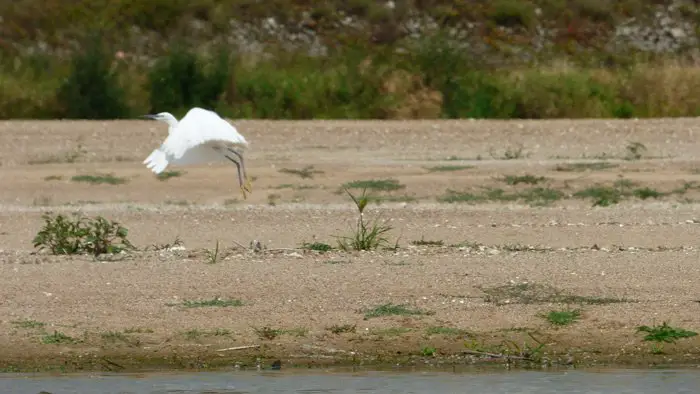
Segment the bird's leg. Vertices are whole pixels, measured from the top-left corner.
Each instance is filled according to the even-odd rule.
[[[252,184],[249,178],[248,178],[246,169],[244,161],[243,155],[236,151],[230,148],[226,148],[231,152],[234,153],[239,158],[245,182],[244,186],[243,186],[248,193],[252,193]]]
[[[236,165],[238,173],[239,183],[244,199],[246,199],[247,198],[246,193],[246,189],[243,185],[243,180],[241,170],[241,166],[238,161],[232,158],[227,155],[224,155],[227,159],[231,161]]]

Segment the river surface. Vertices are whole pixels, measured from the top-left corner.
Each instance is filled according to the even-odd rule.
[[[78,375],[0,374],[0,394],[28,394],[49,393],[54,394],[83,393],[100,394],[104,393],[125,394],[129,393],[168,394],[203,393],[210,394],[265,393],[427,393],[435,394],[468,393],[488,394],[495,393],[535,393],[539,394],[556,393],[635,393],[700,393],[700,369],[676,369],[634,370],[607,369],[603,370],[532,371],[472,372],[351,372],[340,373],[316,370],[298,371],[274,371],[248,372],[244,371],[136,374],[86,374]]]

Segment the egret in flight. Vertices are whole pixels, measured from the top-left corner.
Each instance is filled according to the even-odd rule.
[[[247,175],[242,152],[248,147],[247,141],[233,126],[214,112],[200,108],[194,107],[179,121],[171,114],[167,112],[145,115],[144,118],[162,121],[169,125],[168,136],[163,143],[148,156],[143,163],[156,174],[160,174],[169,164],[180,165],[210,163],[228,160],[236,165],[238,171],[239,185],[245,200],[247,193],[252,193],[252,185]]]

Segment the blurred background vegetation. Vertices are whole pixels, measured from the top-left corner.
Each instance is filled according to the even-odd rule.
[[[700,116],[699,0],[404,0],[384,1],[360,0],[15,0],[0,3],[0,118],[68,118],[107,119],[128,118],[151,112],[170,111],[179,116],[193,105],[214,109],[231,118],[306,119],[320,118],[395,119],[428,118],[554,118]]]

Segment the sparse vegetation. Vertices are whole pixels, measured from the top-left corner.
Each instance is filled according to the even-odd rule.
[[[279,194],[275,193],[271,193],[267,195],[268,205],[272,206],[276,206],[282,196]]]
[[[473,166],[465,165],[440,165],[442,166],[438,166],[428,167],[425,169],[431,172],[445,172],[460,171],[462,170],[474,168]]]
[[[538,177],[533,175],[526,174],[528,175],[518,175],[520,176],[513,175],[509,175],[503,176],[500,180],[509,185],[517,185],[521,183],[531,185],[535,185],[542,182],[544,182],[548,179],[542,176]]]
[[[156,175],[156,178],[161,181],[165,181],[170,179],[173,178],[182,176],[184,173],[183,171],[173,170],[166,170]]]
[[[626,151],[625,160],[637,160],[641,159],[647,150],[646,146],[644,144],[637,142],[632,142],[626,146]]]
[[[95,219],[77,216],[72,219],[59,214],[54,216],[47,213],[42,216],[45,223],[43,228],[38,232],[33,241],[34,247],[40,250],[47,249],[53,254],[78,254],[87,253],[97,256],[101,254],[112,254],[135,248],[127,239],[128,230],[117,222],[108,220],[100,216]]]
[[[116,177],[110,174],[100,174],[96,175],[77,175],[72,177],[71,180],[75,182],[87,183],[96,185],[103,184],[116,185],[123,184],[127,182],[127,178]]]
[[[485,294],[484,301],[499,305],[514,304],[540,304],[545,303],[568,304],[593,305],[604,305],[618,303],[635,302],[635,301],[621,298],[592,296],[583,296],[571,294],[549,285],[540,284],[534,283],[524,282],[522,283],[512,283],[504,285],[492,287],[482,287],[481,289]]]
[[[377,218],[372,222],[365,221],[364,211],[370,201],[364,189],[361,196],[356,197],[346,189],[345,190],[352,200],[358,212],[358,218],[355,226],[350,236],[337,236],[338,246],[341,250],[372,250],[381,247],[387,247],[389,243],[388,239],[385,235],[394,228],[388,225],[379,223]]]
[[[442,246],[444,245],[444,241],[440,240],[426,240],[422,237],[420,238],[422,239],[418,240],[411,241],[411,244],[417,246]]]
[[[435,347],[429,346],[425,346],[421,351],[422,356],[429,357],[433,356],[437,353],[437,349]]]
[[[242,301],[238,299],[224,299],[217,297],[216,298],[205,300],[184,300],[181,305],[187,308],[217,307],[238,307],[243,305]]]
[[[45,323],[34,320],[28,319],[24,319],[26,320],[20,320],[12,321],[11,324],[15,326],[20,328],[31,329],[41,328],[45,327]]]
[[[215,264],[219,262],[221,258],[220,251],[219,241],[217,239],[215,246],[213,250],[206,250],[207,260],[206,262],[209,264]]]
[[[298,337],[304,337],[308,334],[308,330],[304,328],[284,329],[274,329],[267,326],[257,328],[253,328],[256,334],[262,339],[272,340],[282,335],[290,335]]]
[[[324,172],[319,170],[315,170],[313,165],[309,165],[301,169],[293,169],[283,168],[279,170],[279,172],[298,176],[303,179],[313,179],[316,174],[323,174]]]
[[[429,327],[426,331],[426,335],[433,335],[454,336],[465,336],[472,335],[466,330],[456,328],[439,326]]]
[[[192,329],[182,332],[183,336],[188,340],[198,340],[203,337],[222,336],[228,336],[232,334],[231,330],[219,328],[214,330],[208,330]]]
[[[524,150],[524,146],[519,146],[515,147],[509,147],[505,149],[502,153],[498,153],[493,149],[489,151],[490,156],[494,159],[501,160],[507,160],[522,159],[527,157],[528,155]]]
[[[578,198],[593,199],[593,207],[598,206],[605,207],[619,203],[622,199],[630,197],[636,197],[640,199],[656,198],[660,198],[667,195],[654,189],[647,187],[634,188],[637,185],[625,179],[620,179],[611,186],[592,186],[574,193],[573,196]]]
[[[134,334],[153,333],[154,331],[153,329],[147,328],[136,327],[132,327],[124,330],[125,335],[126,334]]]
[[[343,185],[341,189],[359,189],[377,191],[385,191],[389,192],[404,189],[405,185],[399,183],[399,181],[395,179],[380,179],[376,180],[360,180],[349,182]]]
[[[171,249],[176,247],[180,247],[184,245],[184,242],[178,237],[180,236],[176,236],[176,238],[170,243],[158,244],[151,245],[150,247],[146,247],[145,250],[151,249],[152,250],[166,250]]]
[[[326,328],[326,329],[334,334],[350,333],[354,333],[356,330],[356,325],[345,324],[343,325],[334,325]]]
[[[619,165],[606,162],[593,162],[589,163],[582,162],[578,163],[575,163],[559,165],[556,166],[556,171],[568,172],[572,172],[595,171],[604,170],[618,167]]]
[[[673,327],[667,324],[667,322],[663,322],[661,325],[651,326],[640,326],[637,328],[637,332],[646,333],[642,340],[647,341],[673,343],[679,339],[693,337],[698,335],[696,332],[683,329],[684,328]]]
[[[55,331],[51,334],[46,334],[42,336],[41,341],[44,344],[72,344],[78,342],[77,340],[61,332]]]
[[[302,246],[303,249],[316,251],[324,253],[333,250],[332,246],[321,242],[314,242],[312,243],[304,243]]]
[[[113,342],[129,342],[129,339],[125,333],[116,331],[109,331],[101,333],[101,338],[106,341]]]
[[[580,310],[576,309],[568,309],[566,310],[553,310],[548,313],[544,316],[548,322],[554,325],[561,326],[565,326],[570,324],[574,322],[580,318]]]
[[[272,340],[278,337],[282,332],[282,330],[277,329],[273,329],[267,326],[266,326],[258,328],[254,328],[255,333],[262,339]]]
[[[521,362],[531,363],[534,365],[542,365],[545,360],[544,356],[545,344],[534,336],[529,330],[525,329],[524,331],[533,342],[525,341],[520,345],[511,340],[505,340],[497,345],[486,345],[478,341],[473,339],[465,343],[465,347],[473,354],[491,358],[501,358],[509,364]]]
[[[391,303],[387,303],[373,308],[367,309],[363,311],[365,319],[388,316],[392,316],[396,315],[401,316],[414,316],[429,315],[433,314],[432,312],[419,309],[414,309],[404,305],[398,305]]]
[[[63,178],[62,176],[54,175],[50,175],[52,176],[47,176],[43,179],[46,181],[62,180]]]
[[[521,200],[531,205],[545,205],[550,204],[563,198],[565,193],[555,189],[539,187],[535,187],[509,193],[501,188],[488,188],[481,192],[476,193],[468,192],[461,192],[449,189],[446,194],[437,198],[439,202],[454,203],[464,202],[469,203],[488,202],[499,201],[504,202]]]

